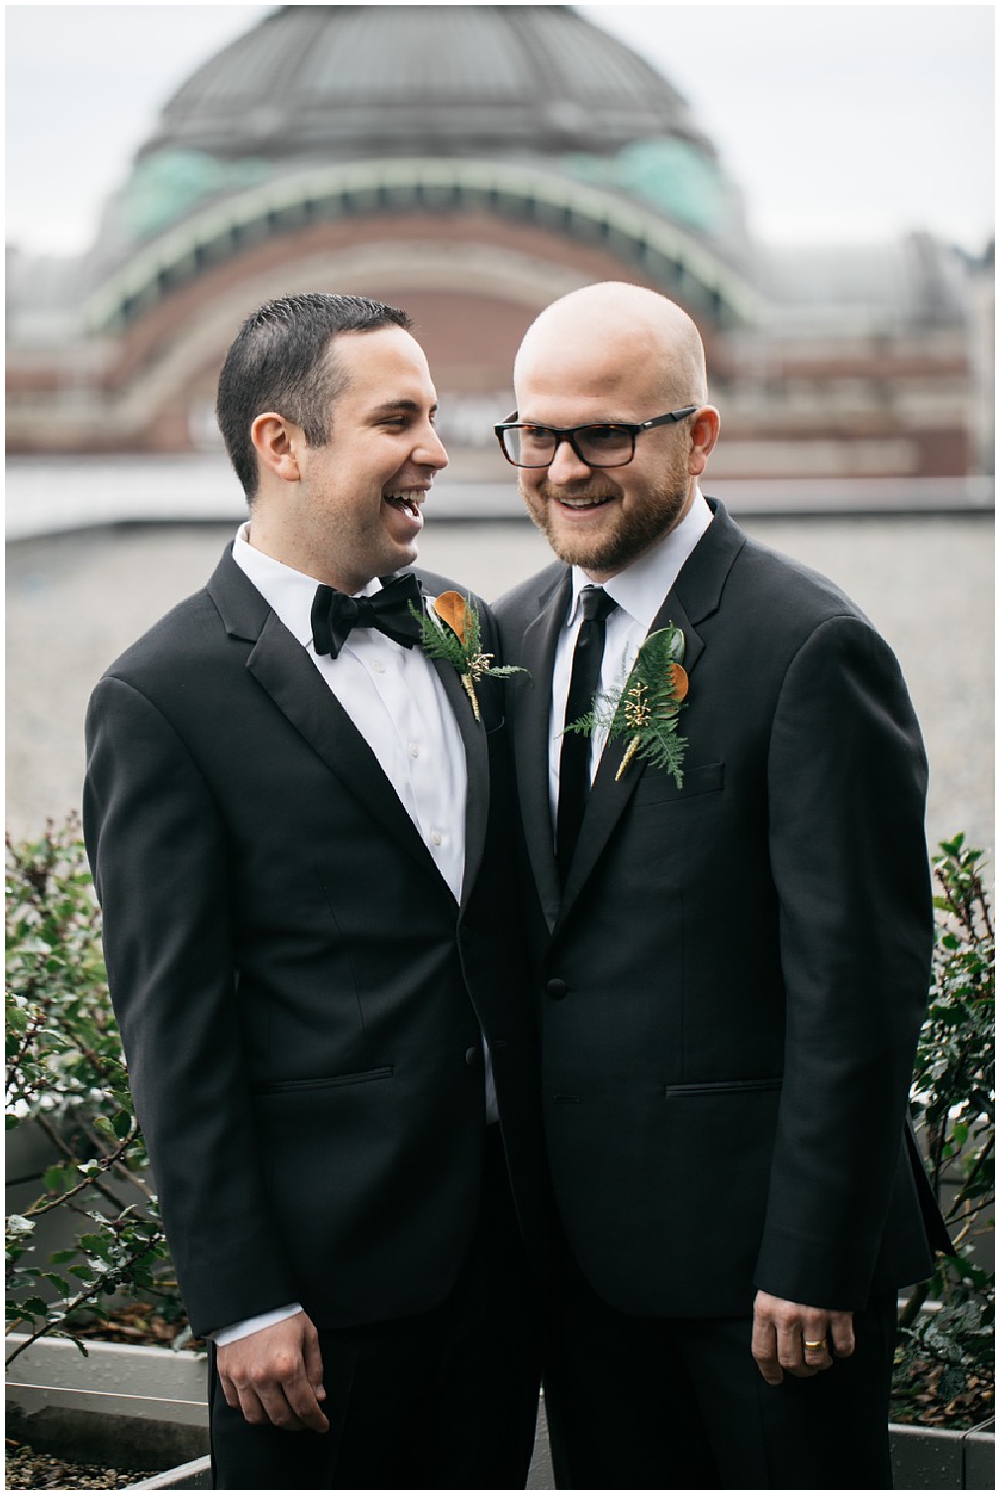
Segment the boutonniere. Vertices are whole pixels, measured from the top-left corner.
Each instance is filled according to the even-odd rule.
[[[598,697],[591,713],[566,726],[565,730],[591,735],[596,727],[606,728],[609,739],[627,737],[628,743],[616,776],[616,783],[636,755],[669,772],[680,789],[683,782],[683,762],[686,740],[678,735],[678,718],[688,692],[688,676],[682,664],[685,646],[683,632],[671,623],[651,634],[643,641],[630,674],[620,692]]]
[[[479,616],[469,600],[456,591],[450,589],[430,602],[428,612],[420,615],[422,647],[429,658],[445,660],[455,668],[470,699],[476,720],[481,720],[475,687],[481,678],[504,678],[517,673],[528,673],[519,666],[492,666],[493,654],[482,651]]]

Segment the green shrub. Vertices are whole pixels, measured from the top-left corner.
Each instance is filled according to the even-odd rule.
[[[100,940],[100,918],[76,817],[57,830],[50,821],[40,842],[6,846],[6,1129],[35,1125],[49,1142],[52,1161],[43,1174],[41,1195],[22,1213],[6,1217],[6,1251],[8,1276],[7,1329],[27,1332],[29,1343],[45,1334],[71,1336],[84,1315],[106,1319],[114,1294],[151,1295],[175,1312],[178,1304],[156,1200],[146,1181],[149,1161],[131,1105],[119,1034],[110,1006]],[[71,1221],[71,1243],[51,1254],[46,1267],[33,1263],[36,1222],[58,1209]]]
[[[954,1199],[944,1212],[956,1253],[940,1259],[932,1277],[913,1291],[901,1316],[894,1382],[894,1416],[900,1420],[972,1425],[993,1415],[994,1375],[993,1365],[994,1275],[973,1260],[975,1242],[993,1229],[995,1110],[993,1039],[994,1001],[994,934],[984,881],[983,852],[968,848],[962,835],[942,844],[935,864],[937,933],[929,1008],[919,1041],[911,1099],[928,1162],[931,1183],[940,1202],[954,1186]]]

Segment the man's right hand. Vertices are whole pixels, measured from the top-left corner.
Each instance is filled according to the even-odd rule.
[[[217,1349],[217,1370],[228,1407],[241,1410],[246,1421],[254,1425],[270,1424],[290,1432],[309,1430],[320,1433],[329,1431],[329,1422],[320,1405],[326,1394],[322,1384],[323,1368],[316,1328],[303,1311]]]

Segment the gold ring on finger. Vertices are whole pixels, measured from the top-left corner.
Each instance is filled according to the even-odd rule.
[[[814,1350],[819,1349],[826,1349],[827,1345],[826,1338],[812,1341],[806,1340],[803,1341],[805,1348]]]

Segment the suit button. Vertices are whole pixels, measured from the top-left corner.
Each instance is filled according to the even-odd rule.
[[[546,992],[549,997],[554,1000],[559,1000],[564,999],[568,991],[568,987],[565,981],[558,978],[551,978],[546,985]]]
[[[470,1067],[474,1067],[479,1063],[480,1051],[474,1047],[469,1047],[465,1054],[465,1062]]]

